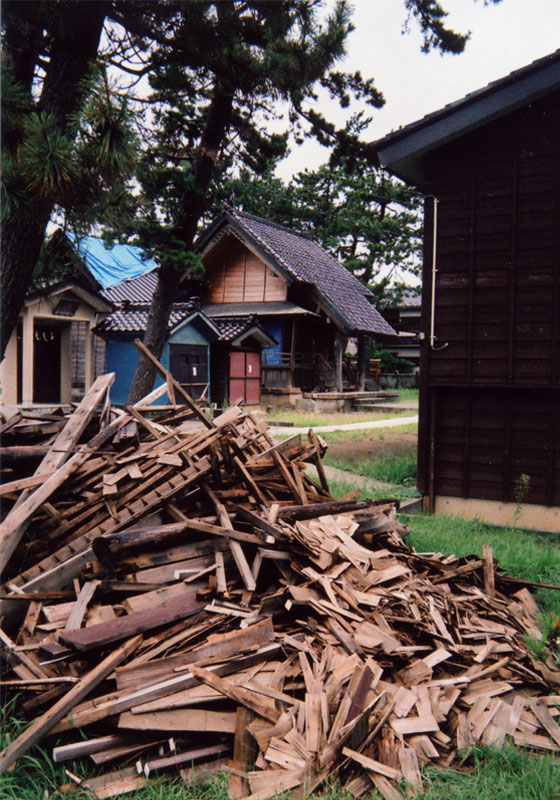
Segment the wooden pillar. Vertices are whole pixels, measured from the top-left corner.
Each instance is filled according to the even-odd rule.
[[[334,337],[334,357],[335,379],[335,391],[342,392],[343,388],[342,368],[344,345],[344,339],[342,333],[336,329]]]
[[[22,361],[22,403],[33,403],[33,397],[34,359],[34,316],[29,313],[24,313],[23,318],[22,346],[23,350]]]
[[[84,350],[84,393],[88,391],[95,378],[94,371],[94,341],[91,327],[91,323],[87,322],[85,325]]]
[[[72,386],[71,361],[71,323],[63,327],[60,332],[60,394],[59,401],[65,403],[70,403],[72,399],[72,394],[71,390]]]
[[[363,335],[358,338],[357,364],[358,370],[358,391],[365,391],[366,387],[366,381],[369,371],[370,339],[367,335]]]

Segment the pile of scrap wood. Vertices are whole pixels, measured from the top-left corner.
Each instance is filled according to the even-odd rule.
[[[11,504],[0,528],[6,578],[2,590],[0,650],[8,666],[2,683],[18,692],[17,713],[35,721],[0,754],[0,772],[8,769],[34,744],[50,736],[55,762],[87,758],[107,770],[84,783],[94,797],[111,797],[141,787],[154,775],[172,776],[179,770],[186,780],[218,770],[228,771],[230,797],[264,799],[288,789],[300,797],[334,776],[357,797],[377,787],[385,798],[402,797],[401,778],[412,793],[425,763],[452,765],[458,751],[478,741],[502,744],[507,738],[524,747],[560,752],[558,717],[560,677],[552,662],[536,660],[526,642],[527,636],[540,637],[532,594],[496,570],[489,547],[481,559],[419,553],[405,544],[395,501],[332,500],[321,465],[324,444],[312,434],[275,444],[262,421],[234,406],[210,421],[160,366],[171,405],[156,416],[145,411],[158,392],[119,414],[105,407],[98,430],[81,443],[96,410],[105,400],[111,376],[101,378],[59,430],[33,476],[10,481],[3,497]],[[311,481],[304,468],[310,461],[317,466],[320,484]]]

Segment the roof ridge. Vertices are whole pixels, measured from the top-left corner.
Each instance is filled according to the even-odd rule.
[[[264,218],[251,213],[233,208],[229,207],[226,211],[234,215],[243,216],[262,223],[269,227],[272,227],[314,242],[320,244],[317,239],[313,234],[306,233],[279,223],[273,222]]]
[[[441,117],[445,117],[450,111],[454,111],[463,106],[481,99],[486,95],[498,91],[508,85],[516,82],[524,76],[547,66],[560,58],[560,48],[551,52],[509,72],[477,88],[433,111],[429,112],[418,119],[400,126],[379,138],[367,144],[368,148],[374,150],[383,143],[398,139],[402,136],[408,135],[412,130],[424,127],[427,123],[431,124]]]

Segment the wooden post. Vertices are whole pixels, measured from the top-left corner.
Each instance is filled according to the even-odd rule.
[[[22,334],[22,397],[21,399],[23,403],[33,403],[33,392],[34,388],[33,384],[34,368],[34,316],[28,311],[23,315]]]
[[[334,351],[335,373],[335,391],[342,392],[343,388],[342,368],[343,356],[343,337],[340,331],[336,330],[334,337]]]
[[[369,369],[370,343],[370,338],[366,335],[361,335],[358,340],[357,364],[358,370],[358,391],[365,391],[366,387],[366,380],[368,375]]]

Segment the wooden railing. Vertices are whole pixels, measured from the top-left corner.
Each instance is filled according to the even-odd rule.
[[[314,357],[312,353],[302,353],[270,352],[262,351],[262,369],[272,368],[293,369],[312,369],[314,364]]]

